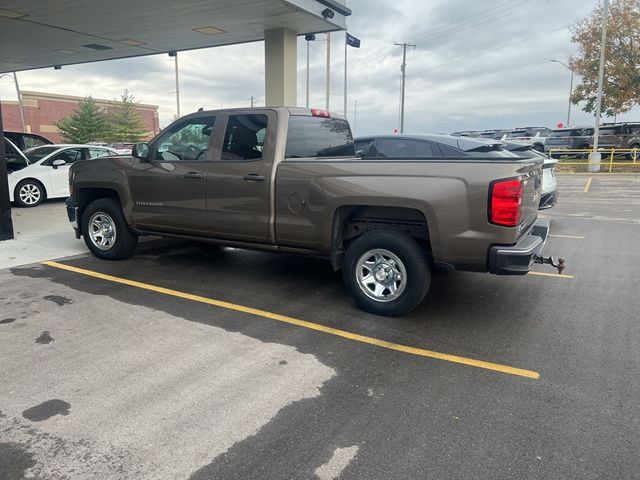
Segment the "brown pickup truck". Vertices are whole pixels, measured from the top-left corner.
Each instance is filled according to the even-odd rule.
[[[99,259],[118,260],[133,254],[139,235],[157,235],[207,241],[230,246],[328,257],[334,269],[342,269],[345,285],[359,306],[368,311],[388,316],[409,312],[423,301],[429,288],[432,268],[521,275],[527,273],[534,262],[553,263],[553,259],[539,256],[549,230],[548,222],[537,218],[543,161],[514,157],[494,158],[470,157],[362,159],[356,156],[350,127],[344,117],[313,109],[289,108],[258,108],[196,112],[176,121],[148,143],[136,144],[131,156],[104,157],[75,163],[70,171],[71,195],[67,202],[68,215],[78,237],[83,236],[88,247]]]

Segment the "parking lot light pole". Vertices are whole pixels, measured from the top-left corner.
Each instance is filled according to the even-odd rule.
[[[591,172],[596,172],[600,171],[601,155],[598,151],[598,146],[600,122],[601,111],[602,89],[604,74],[605,55],[607,34],[608,0],[604,0],[603,10],[602,27],[601,47],[597,95],[595,114],[595,124],[594,133],[593,150],[589,156],[589,166],[588,170]]]
[[[569,127],[570,125],[571,112],[571,108],[572,100],[571,102],[573,88],[574,76],[574,70],[570,66],[563,62],[557,59],[552,59],[551,62],[558,63],[562,65],[571,71],[570,87],[569,94],[567,121],[566,126]]]
[[[175,68],[176,98],[176,118],[181,118],[180,107],[180,102],[179,83],[179,79],[178,56],[178,52],[172,52],[174,51],[168,53],[170,57],[174,57]]]
[[[14,81],[16,92],[17,97],[19,105],[19,109],[21,118],[22,127],[22,131],[26,133],[26,125],[24,113],[24,106],[22,96],[19,85],[16,72],[12,72],[11,74],[8,73],[0,75],[0,79],[4,76],[12,76]]]

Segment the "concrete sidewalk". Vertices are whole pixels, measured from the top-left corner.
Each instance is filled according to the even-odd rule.
[[[64,200],[51,200],[33,208],[12,208],[12,216],[14,227],[15,239],[0,242],[0,269],[12,267],[81,254],[88,252],[83,240],[77,240],[67,218]]]

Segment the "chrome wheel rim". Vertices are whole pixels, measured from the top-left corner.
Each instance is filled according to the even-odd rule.
[[[101,250],[108,250],[113,247],[116,240],[116,228],[114,220],[107,214],[103,212],[98,212],[93,214],[89,220],[89,236],[94,246]]]
[[[41,197],[41,192],[39,187],[35,184],[27,183],[22,186],[19,191],[19,195],[20,199],[24,204],[31,205],[35,205],[40,201]]]
[[[385,249],[372,249],[363,254],[358,260],[356,264],[356,277],[357,283],[363,293],[368,297],[379,302],[388,302],[396,299],[402,294],[405,289],[407,281],[406,269],[403,263],[397,255]]]

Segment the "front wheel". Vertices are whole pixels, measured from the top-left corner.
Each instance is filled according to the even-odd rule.
[[[425,298],[430,285],[431,274],[424,252],[414,239],[401,233],[392,231],[371,231],[357,238],[349,247],[345,255],[343,270],[343,279],[349,292],[359,306],[366,311],[379,315],[394,316],[405,314],[417,307]]]
[[[14,200],[17,205],[24,208],[34,207],[40,204],[45,198],[46,194],[44,188],[40,182],[28,179],[20,182],[16,187],[14,193]]]
[[[119,260],[129,257],[133,252],[137,244],[138,236],[129,229],[120,205],[116,200],[109,198],[95,200],[89,204],[82,216],[82,233],[86,244],[92,253],[99,258],[109,260]]]

